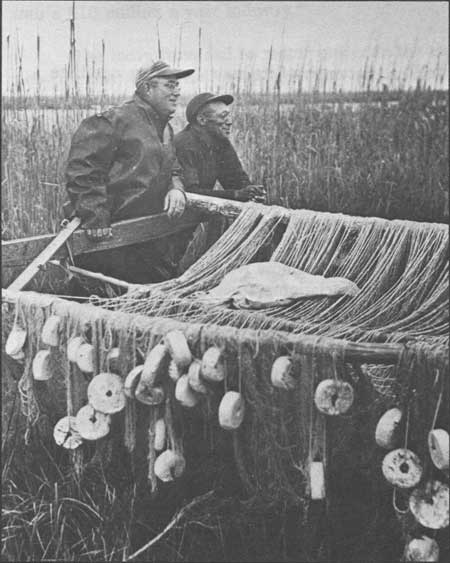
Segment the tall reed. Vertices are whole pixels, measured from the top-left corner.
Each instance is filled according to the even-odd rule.
[[[448,91],[442,90],[446,69],[438,56],[432,74],[427,68],[416,78],[416,88],[403,88],[414,72],[410,62],[387,69],[379,65],[376,54],[373,59],[367,57],[352,91],[342,91],[339,71],[326,71],[319,60],[316,66],[309,65],[307,52],[294,71],[284,72],[281,52],[278,68],[274,64],[274,49],[270,44],[266,76],[254,77],[251,72],[244,72],[244,52],[230,81],[220,84],[222,91],[230,91],[235,95],[233,140],[246,168],[254,181],[266,183],[270,203],[355,214],[429,221],[445,221],[448,217]],[[54,85],[54,95],[43,95],[40,70],[42,35],[36,37],[36,87],[34,97],[24,81],[22,46],[17,42],[15,49],[7,37],[7,83],[4,89],[2,121],[2,238],[14,238],[57,230],[62,217],[61,208],[65,198],[64,169],[71,137],[83,117],[106,106],[120,102],[131,94],[112,95],[107,91],[106,44],[101,40],[100,65],[85,54],[84,95],[80,87],[80,67],[77,54],[75,1],[73,2],[69,28],[69,49],[63,94]],[[207,78],[204,70],[205,53],[200,26],[198,32],[198,90]],[[184,107],[188,100],[182,96],[180,110],[172,122],[176,131],[184,125]],[[172,57],[180,63],[182,51],[182,26],[179,27],[178,46]],[[210,52],[211,88],[217,82]],[[163,55],[157,22],[158,57]],[[15,57],[15,68],[10,68]]]
[[[411,91],[384,91],[375,96],[314,93],[285,95],[281,93],[282,74],[278,72],[273,90],[269,95],[255,93],[235,83],[233,140],[247,170],[255,182],[266,181],[270,203],[353,214],[427,221],[445,221],[448,216],[448,93],[418,88]],[[89,89],[83,98],[72,89],[68,100],[48,96],[32,99],[23,94],[5,100],[2,118],[2,238],[15,238],[57,230],[62,217],[61,208],[65,198],[64,169],[71,137],[82,118],[102,107],[120,101],[105,94],[102,67],[101,96],[94,96]],[[181,107],[173,124],[177,131],[184,125],[183,111]],[[16,81],[20,92],[24,91],[20,65]],[[90,77],[86,72],[86,89]]]

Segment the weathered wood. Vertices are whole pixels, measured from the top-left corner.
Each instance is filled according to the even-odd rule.
[[[238,216],[242,210],[252,204],[249,203],[208,196],[205,196],[193,193],[187,193],[187,203],[188,209],[195,210],[202,213],[207,217],[213,215],[219,215],[233,218]]]
[[[113,238],[98,242],[89,241],[82,228],[75,232],[70,242],[72,254],[76,255],[125,246],[164,237],[181,231],[188,227],[192,227],[214,215],[218,214],[232,218],[236,217],[247,204],[218,198],[203,196],[196,194],[187,194],[187,209],[180,219],[171,219],[164,213],[121,221],[113,224]],[[25,267],[56,238],[57,234],[47,234],[6,241],[2,241],[2,268],[9,268],[21,266]],[[54,257],[60,259],[67,256],[67,248],[61,248],[55,253]]]
[[[14,281],[8,288],[12,291],[18,291],[23,289],[39,271],[42,266],[46,264],[67,241],[79,226],[82,221],[78,218],[74,218],[62,229],[46,247],[43,251],[38,254],[27,267]]]
[[[165,213],[123,221],[113,224],[113,237],[99,242],[90,241],[82,228],[75,232],[70,242],[72,254],[76,255],[125,246],[139,242],[143,242],[173,234],[198,224],[204,217],[200,212],[188,209],[180,219],[169,219]],[[9,241],[2,241],[2,268],[9,267],[26,266],[56,238],[56,234],[48,234]],[[63,258],[67,256],[67,248],[61,248],[54,254],[55,258]]]
[[[232,218],[236,217],[243,209],[256,203],[235,201],[192,193],[188,193],[187,197],[189,209],[201,212],[207,216],[216,215],[220,215]],[[323,217],[341,217],[349,222],[357,229],[374,222],[387,226],[389,225],[396,224],[407,226],[412,229],[417,229],[426,226],[433,225],[434,229],[447,233],[448,231],[448,225],[444,223],[429,223],[404,220],[390,220],[378,217],[373,217],[355,216],[339,213],[335,213],[325,212],[303,209],[302,212],[316,216],[318,220]],[[294,210],[285,207],[274,205],[268,206],[260,203],[261,209],[271,210],[277,213],[282,223],[286,223]]]
[[[405,347],[401,344],[393,343],[358,343],[322,336],[321,341],[322,346],[343,351],[345,361],[350,362],[377,364],[396,364]],[[263,345],[267,343],[276,341],[286,346],[294,346],[300,342],[306,345],[310,342],[306,349],[313,349],[316,337],[308,335],[294,334],[281,331],[266,330],[239,329],[240,339],[258,342]],[[145,330],[150,325],[170,330],[180,330],[185,333],[200,330],[200,324],[183,322],[175,319],[156,319],[140,315],[135,318],[136,327]],[[52,304],[57,307],[59,303],[63,307],[70,302],[53,295],[30,292],[20,292],[2,289],[2,301],[15,303],[20,295],[26,295],[26,299],[31,299],[48,307]],[[221,337],[225,339],[232,339],[236,337],[236,328],[229,326],[220,326]],[[84,307],[86,320],[91,315],[98,314],[98,308],[87,304],[81,305],[71,301],[71,305]],[[116,312],[103,309],[102,313],[106,320],[114,320]]]
[[[234,218],[244,209],[253,203],[234,201],[191,193],[187,193],[187,209],[180,219],[169,219],[166,213],[123,221],[113,224],[113,238],[98,242],[89,241],[82,228],[74,233],[71,242],[72,251],[74,255],[115,248],[159,238],[176,233],[218,215]],[[2,241],[2,268],[10,268],[20,266],[24,267],[32,261],[57,235],[49,234],[8,241]],[[356,229],[375,220],[387,225],[393,222],[380,218],[360,217],[337,214],[331,215],[346,217]],[[276,206],[271,206],[271,210],[278,212],[281,222],[287,222],[291,212],[288,208]],[[395,221],[396,223],[407,224],[414,228],[418,228],[425,224],[411,221]],[[56,253],[55,258],[62,258],[67,256],[67,249],[63,248]],[[433,227],[447,232],[448,226],[444,224],[433,223]],[[323,215],[331,216],[330,213],[318,212],[305,210],[306,213],[314,214],[319,218]]]

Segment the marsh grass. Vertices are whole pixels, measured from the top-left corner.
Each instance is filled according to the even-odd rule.
[[[20,451],[8,452],[2,478],[2,561],[104,561],[121,560],[129,543],[129,527],[132,523],[133,491],[125,488],[120,491],[110,486],[101,479],[91,479],[78,482],[67,470],[67,462],[54,452],[52,445],[34,437],[34,447],[28,446],[28,452],[23,452],[24,446],[19,443],[15,446]]]
[[[235,74],[227,88],[235,95],[233,141],[253,181],[266,184],[270,202],[294,208],[302,207],[325,211],[425,221],[445,221],[448,217],[448,91],[444,91],[446,71],[438,54],[434,65],[425,66],[415,78],[415,88],[410,88],[414,71],[409,61],[404,67],[383,68],[375,59],[367,58],[357,78],[352,92],[342,91],[343,77],[322,67],[303,64],[288,74],[275,64],[271,46],[265,77],[255,77],[242,69],[243,53]],[[64,93],[59,93],[55,83],[53,96],[43,95],[40,80],[41,36],[36,37],[36,80],[34,92],[24,81],[22,49],[18,41],[14,48],[8,36],[6,42],[8,67],[5,73],[2,119],[2,239],[9,239],[56,231],[62,218],[62,204],[65,199],[64,172],[71,137],[83,117],[122,101],[129,95],[112,95],[106,91],[107,78],[105,71],[106,44],[102,41],[100,65],[85,54],[83,66],[77,49],[75,6],[73,2],[70,30],[69,56],[64,75]],[[202,85],[201,78],[207,58],[202,45],[202,28],[198,29],[198,88]],[[184,108],[188,100],[184,97],[173,121],[175,132],[184,126]],[[181,36],[172,60],[180,59],[182,49]],[[211,90],[215,78],[211,62]]]
[[[275,96],[238,95],[234,107],[234,123],[233,140],[246,168],[254,182],[263,182],[267,187],[270,203],[325,211],[425,221],[444,221],[448,216],[448,97],[443,93],[418,89],[401,93],[394,104],[387,101],[374,102],[369,98],[356,103],[329,101],[325,97],[305,98],[301,95],[283,103]],[[64,169],[71,137],[83,117],[95,112],[94,108],[64,106],[58,109],[29,108],[25,109],[4,109],[2,117],[2,238],[8,239],[56,231],[62,218],[61,207],[65,198]],[[173,125],[176,131],[184,125],[180,109]]]
[[[273,101],[248,106],[243,98],[236,104],[235,115],[237,145],[251,175],[267,184],[270,202],[294,208],[304,207],[316,210],[424,221],[443,221],[448,215],[447,185],[448,181],[448,107],[446,99],[443,104],[436,93],[419,91],[405,92],[396,104],[365,102],[352,105],[343,103],[305,102],[300,98],[277,114]]]

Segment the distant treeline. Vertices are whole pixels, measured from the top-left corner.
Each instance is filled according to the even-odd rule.
[[[265,101],[273,102],[275,97],[280,104],[297,104],[302,101],[305,105],[313,103],[322,104],[345,104],[386,103],[399,102],[406,99],[418,99],[416,94],[420,93],[420,99],[427,103],[442,104],[448,102],[448,90],[433,89],[429,86],[421,89],[420,80],[415,89],[401,90],[403,89],[391,90],[385,88],[380,91],[361,91],[345,92],[341,90],[334,92],[323,92],[319,91],[282,93],[278,97],[275,93],[237,92],[232,90],[233,94],[251,104],[259,104]],[[67,96],[16,96],[2,95],[2,106],[4,110],[21,110],[29,108],[54,109],[72,108],[87,109],[118,104],[132,94],[132,91],[119,95]],[[185,105],[189,99],[185,96],[181,96],[181,103]]]

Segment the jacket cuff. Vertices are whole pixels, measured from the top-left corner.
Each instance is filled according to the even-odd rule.
[[[109,228],[111,225],[111,215],[109,211],[104,209],[96,210],[95,214],[88,214],[80,212],[81,210],[76,213],[82,220],[82,227],[85,229],[90,229]]]

